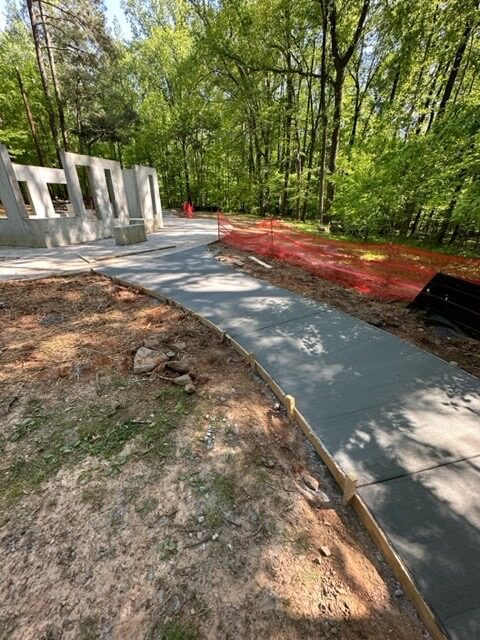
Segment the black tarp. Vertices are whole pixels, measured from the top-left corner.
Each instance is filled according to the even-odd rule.
[[[408,306],[413,309],[420,309],[432,314],[438,315],[456,324],[462,331],[480,339],[480,284],[439,272],[430,280],[416,297]]]

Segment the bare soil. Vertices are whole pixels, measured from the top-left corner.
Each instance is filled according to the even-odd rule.
[[[463,334],[448,336],[442,335],[426,322],[421,314],[408,310],[405,302],[379,300],[320,278],[300,268],[273,258],[257,257],[274,268],[268,269],[248,259],[254,253],[238,250],[219,242],[209,246],[218,259],[232,267],[281,287],[301,294],[313,299],[328,303],[332,306],[397,336],[449,362],[454,363],[467,372],[480,378],[480,354],[479,341]]]
[[[415,640],[428,637],[412,608],[350,508],[343,505],[331,477],[265,385],[254,376],[239,356],[190,316],[96,275],[0,284],[0,309],[0,639],[101,640],[290,639],[322,638]],[[186,343],[177,358],[189,361],[197,392],[191,395],[163,378],[173,375],[166,369],[139,376],[132,374],[133,355],[146,339],[166,348],[178,342]],[[318,480],[329,501],[314,506],[303,478],[305,471]],[[327,546],[332,555],[321,556],[320,546]]]

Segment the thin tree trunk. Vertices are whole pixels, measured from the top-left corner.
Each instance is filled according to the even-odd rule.
[[[327,185],[327,190],[325,210],[327,212],[331,209],[335,195],[335,183],[334,178],[337,166],[337,159],[339,148],[342,111],[342,103],[345,71],[361,36],[363,31],[370,3],[370,0],[364,0],[354,35],[347,50],[342,54],[339,48],[337,26],[337,16],[335,0],[329,0],[328,3],[329,10],[328,14],[330,25],[331,43],[332,53],[335,69],[334,88],[334,107],[333,122],[328,166],[329,170],[329,179]]]
[[[45,166],[45,161],[44,157],[39,141],[33,116],[28,98],[19,69],[16,66],[15,71],[18,83],[29,125],[37,155],[40,166]]]
[[[441,115],[445,110],[447,104],[451,96],[458,74],[468,42],[470,36],[472,32],[472,27],[471,18],[469,17],[466,24],[459,44],[456,51],[451,68],[440,104],[437,117]]]
[[[27,5],[32,31],[33,38],[36,54],[37,63],[42,84],[43,91],[45,98],[51,133],[59,165],[61,166],[60,146],[52,98],[50,94],[48,79],[41,49],[41,44],[39,24],[33,4],[33,0],[27,0]]]
[[[47,25],[45,19],[41,0],[37,0],[44,33],[45,42],[51,75],[57,107],[59,117],[59,121],[63,144],[65,150],[68,151],[68,145],[65,120],[65,116],[59,81],[57,74],[55,60],[50,37]]]
[[[321,0],[322,14],[322,40],[321,63],[320,94],[320,106],[322,129],[319,170],[319,224],[323,224],[323,220],[325,203],[325,175],[326,163],[327,141],[327,135],[328,117],[326,107],[326,86],[327,76],[326,53],[328,29],[328,15],[326,3]]]

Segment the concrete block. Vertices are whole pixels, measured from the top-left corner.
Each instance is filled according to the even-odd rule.
[[[113,234],[117,245],[127,245],[134,244],[146,241],[146,233],[145,226],[142,222],[141,224],[132,224],[124,226],[113,226]]]

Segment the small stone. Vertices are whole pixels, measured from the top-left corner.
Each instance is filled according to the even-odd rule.
[[[172,360],[174,361],[171,361],[167,362],[166,366],[170,369],[179,373],[188,373],[190,369],[190,364],[186,361]],[[166,353],[167,357],[170,354]]]
[[[405,595],[402,589],[401,588],[397,588],[394,593],[395,595],[395,597],[399,598]]]
[[[216,533],[212,535],[212,540],[215,541],[217,540],[219,536],[218,537],[218,533]]]
[[[163,342],[161,338],[159,337],[152,336],[152,337],[147,338],[143,341],[143,345],[147,348],[154,350],[158,350],[162,348],[163,346]]]
[[[181,603],[179,597],[175,594],[170,601],[169,606],[170,611],[175,614],[179,612],[181,608]]]
[[[195,385],[191,384],[187,384],[185,387],[185,390],[187,394],[191,395],[195,393],[196,392],[196,388]]]
[[[200,524],[204,522],[205,518],[205,516],[201,515],[197,517],[197,522],[200,523]]]
[[[185,374],[174,379],[173,381],[176,385],[181,386],[193,385],[192,379],[191,379],[190,375],[186,374]]]
[[[197,533],[197,539],[200,540],[202,539],[203,535],[201,531],[200,531],[198,532]]]
[[[195,379],[197,384],[202,385],[206,384],[210,379],[210,376],[204,373],[201,373],[197,375]]]
[[[329,547],[327,546],[320,546],[319,550],[322,556],[326,557],[330,557],[331,555],[331,551]]]
[[[184,342],[179,342],[171,344],[171,348],[177,352],[185,350],[187,346]]]
[[[174,351],[167,351],[167,353],[166,354],[169,359],[172,359],[176,356],[176,352]]]
[[[226,398],[224,396],[220,396],[219,398],[219,402],[223,404],[226,402]]]
[[[275,461],[269,458],[262,458],[262,462],[265,467],[270,468],[270,469],[275,467]]]
[[[322,562],[322,557],[320,556],[316,556],[318,557],[314,558],[313,562],[316,564],[320,565]]]
[[[152,371],[165,362],[169,358],[162,352],[153,350],[146,347],[140,347],[137,351],[134,358],[134,367],[133,365],[134,374],[143,374]]]
[[[454,361],[450,361],[449,364],[453,366],[458,366],[458,362]]]
[[[319,488],[319,482],[314,477],[307,473],[305,471],[302,476],[303,481],[307,487],[308,487],[313,491],[317,491]]]

